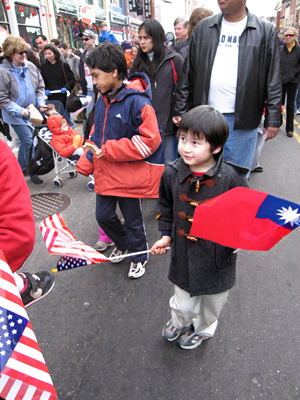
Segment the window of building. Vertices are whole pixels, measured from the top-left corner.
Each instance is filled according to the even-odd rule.
[[[32,44],[30,45],[35,45],[35,39],[38,35],[42,34],[41,25],[38,8],[23,6],[25,5],[15,3],[15,11],[17,19],[19,32],[21,37],[25,40],[25,42]]]

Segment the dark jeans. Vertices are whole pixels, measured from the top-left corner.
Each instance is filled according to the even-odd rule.
[[[123,252],[128,249],[128,253],[148,250],[148,247],[141,206],[141,199],[109,196],[102,196],[97,194],[96,199],[96,218],[99,225],[105,233],[115,244],[117,248]],[[148,257],[147,253],[131,257],[131,261],[135,263],[147,261]],[[125,220],[125,226],[123,227],[117,215],[116,211],[117,203],[118,203],[123,216]]]
[[[282,105],[284,105],[285,103],[285,99],[286,97],[286,132],[293,132],[294,130],[294,102],[298,84],[296,83],[284,83],[286,84],[282,84]]]

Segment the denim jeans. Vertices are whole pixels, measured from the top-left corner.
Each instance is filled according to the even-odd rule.
[[[246,177],[249,177],[253,159],[255,153],[256,145],[257,138],[258,128],[251,130],[245,130],[241,129],[237,130],[233,130],[234,117],[234,113],[227,113],[223,115],[226,119],[229,127],[229,136],[224,146],[224,157],[225,161],[233,162],[233,164],[248,168],[250,170]]]
[[[18,161],[23,171],[26,169],[27,164],[29,160],[30,152],[30,150],[32,143],[33,130],[27,125],[17,125],[11,124],[12,127],[15,131],[20,141],[20,145],[18,155]]]
[[[166,135],[168,136],[164,136],[164,151],[165,161],[165,165],[167,165],[171,162],[178,158],[178,140],[176,135]]]
[[[95,101],[95,94],[93,90],[87,90],[87,95],[92,97],[93,99],[92,103],[86,108],[86,115],[88,118],[89,113],[92,111]]]

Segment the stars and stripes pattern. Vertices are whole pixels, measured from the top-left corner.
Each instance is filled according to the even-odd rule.
[[[0,309],[0,358],[1,362],[0,371],[0,397],[9,400],[56,400],[57,396],[50,376],[42,354],[18,291],[11,270],[7,264],[4,256],[0,249],[0,300],[1,304]]]
[[[91,264],[91,262],[87,260],[81,258],[66,256],[62,256],[59,260],[57,264],[57,270],[59,271],[71,269],[79,267],[84,266]]]
[[[47,248],[50,253],[78,258],[88,260],[92,264],[109,261],[109,259],[91,247],[76,239],[72,232],[68,229],[60,213],[49,216],[39,224],[41,232]]]

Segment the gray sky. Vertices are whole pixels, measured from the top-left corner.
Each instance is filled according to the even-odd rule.
[[[269,17],[277,15],[274,9],[277,4],[280,1],[276,0],[246,0],[246,4],[249,10],[258,16],[259,16]],[[217,0],[201,0],[199,1],[198,2],[198,7],[203,6],[212,10],[215,14],[219,12],[220,12],[220,10],[218,6]]]

